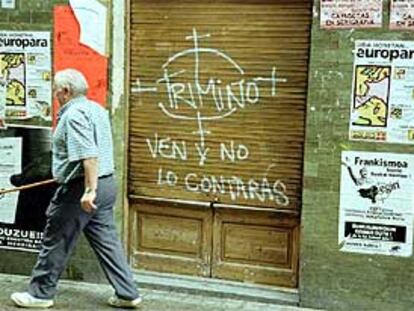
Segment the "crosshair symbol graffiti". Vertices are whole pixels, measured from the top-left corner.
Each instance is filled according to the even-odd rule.
[[[205,137],[212,133],[204,128],[204,122],[218,120],[227,118],[239,110],[243,109],[248,105],[253,105],[258,103],[261,95],[260,87],[265,83],[270,83],[270,96],[276,96],[276,86],[278,82],[287,82],[287,80],[276,77],[276,67],[272,68],[271,73],[269,77],[263,77],[259,76],[252,79],[246,79],[244,69],[231,57],[224,52],[218,49],[200,46],[200,40],[210,38],[211,34],[199,35],[194,27],[191,35],[186,37],[186,40],[193,40],[193,47],[179,52],[170,57],[162,66],[163,73],[163,77],[156,81],[157,85],[165,87],[168,98],[167,102],[158,101],[158,106],[163,113],[170,118],[178,120],[196,121],[199,129],[191,133],[199,135],[200,141],[195,145],[200,155],[207,155],[208,149],[205,145]],[[209,77],[204,85],[200,79],[201,57],[204,54],[211,55],[225,61],[238,75],[238,80],[228,83],[224,85],[221,79],[214,77]],[[176,82],[187,70],[182,70],[171,72],[170,67],[180,59],[189,56],[194,57],[193,83],[183,82]],[[201,110],[205,103],[205,96],[211,96],[215,106],[214,114],[203,115]],[[134,87],[130,90],[134,93],[153,92],[158,92],[158,87],[143,87],[137,78]],[[187,109],[185,113],[181,113],[180,109],[183,105],[188,108],[195,114],[189,115]],[[190,95],[184,96],[185,92]]]

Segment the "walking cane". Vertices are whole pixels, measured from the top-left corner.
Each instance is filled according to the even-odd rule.
[[[30,189],[36,187],[43,186],[55,182],[55,180],[53,179],[48,179],[50,180],[46,180],[29,184],[18,187],[7,189],[0,189],[0,196],[1,196],[7,193],[13,192]]]

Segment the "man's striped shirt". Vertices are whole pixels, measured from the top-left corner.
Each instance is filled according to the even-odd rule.
[[[61,108],[58,113],[58,122],[53,137],[53,153],[52,172],[54,177],[58,183],[66,183],[73,179],[84,175],[82,160],[89,158],[98,158],[98,177],[112,174],[114,170],[113,153],[113,145],[111,128],[108,111],[95,102],[89,100],[84,96],[80,96],[72,99]]]

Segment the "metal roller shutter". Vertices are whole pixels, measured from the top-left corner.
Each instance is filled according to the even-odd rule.
[[[220,213],[213,210],[211,230],[203,224],[201,241],[210,239],[203,234],[212,231],[233,213],[235,219],[244,218],[236,211],[238,207],[272,213],[287,212],[289,231],[285,239],[282,268],[295,269],[297,234],[300,206],[310,30],[311,6],[309,1],[287,0],[277,1],[251,0],[145,1],[131,1],[130,24],[130,82],[128,194],[134,207],[134,200],[155,200],[193,203],[223,209]],[[237,239],[222,240],[224,232],[258,236],[253,227],[242,234],[237,227],[220,228],[213,245],[202,249],[213,257],[202,262],[208,266],[221,258],[225,246],[231,248],[228,243],[238,243]],[[232,254],[243,262],[255,261],[275,264],[262,252],[252,256],[242,253]],[[145,244],[141,235],[133,249],[142,254]],[[234,271],[228,274],[218,271],[216,277],[237,278]],[[144,226],[138,212],[137,218],[131,222],[132,226]],[[218,252],[219,259],[212,255],[216,244],[223,250]],[[214,274],[209,267],[201,275]],[[141,213],[151,211],[151,206]],[[265,278],[264,283],[274,282]],[[200,258],[210,257],[204,253]]]

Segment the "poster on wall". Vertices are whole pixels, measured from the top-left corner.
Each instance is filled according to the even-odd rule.
[[[324,29],[342,29],[365,28],[382,28],[382,21],[383,5],[382,0],[321,0],[320,5],[320,26]]]
[[[52,122],[52,110],[51,99],[52,95],[51,76],[51,51],[50,32],[8,31],[0,31],[0,79],[5,80],[6,84],[6,108],[5,112],[7,125],[26,127],[50,127]]]
[[[405,144],[414,144],[414,41],[359,41],[355,41],[353,80],[353,87],[350,114],[350,130],[349,135],[351,140],[356,140]]]
[[[15,0],[0,0],[1,4],[1,8],[11,9],[15,9]]]
[[[358,253],[392,255],[406,257],[411,256],[412,252],[413,201],[414,197],[413,179],[414,171],[414,155],[404,154],[369,152],[343,151],[342,156],[340,191],[339,236],[338,244],[341,251]]]
[[[12,187],[9,177],[13,175],[21,172],[21,165],[22,143],[21,138],[15,137],[9,137],[7,138],[0,138],[0,156],[1,160],[0,167],[0,189],[7,189]],[[0,195],[0,223],[14,223],[17,201],[17,193],[11,193],[6,195],[7,194]]]
[[[81,0],[70,0],[69,3],[80,26],[80,33],[79,42],[93,49],[102,55],[106,55],[107,53],[106,49],[107,41],[107,9],[105,5],[96,0],[91,0],[87,1]]]
[[[20,191],[4,193],[0,195],[0,249],[9,249],[30,252],[35,252],[39,250],[46,221],[46,210],[56,189],[55,183]],[[0,189],[11,189],[51,178],[51,160],[50,143],[51,131],[47,129],[31,129],[18,127],[0,131],[0,156],[2,160],[0,164]]]
[[[390,9],[390,30],[414,30],[414,0],[391,0]]]
[[[90,47],[85,45],[80,42],[81,34],[80,24],[77,19],[71,7],[67,5],[54,6],[54,44],[53,48],[54,52],[54,72],[68,68],[73,68],[82,72],[87,80],[89,87],[87,97],[95,101],[106,107],[107,96],[108,74],[108,58],[102,55]],[[58,111],[58,102],[54,101],[55,113]]]

